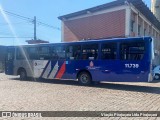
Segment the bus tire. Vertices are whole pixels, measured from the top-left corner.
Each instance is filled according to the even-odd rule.
[[[82,85],[86,86],[91,84],[92,82],[91,75],[87,72],[81,72],[80,74],[79,72],[78,78],[78,82]]]
[[[23,69],[21,69],[19,73],[20,77],[20,80],[26,80],[27,78],[27,74],[25,70]]]

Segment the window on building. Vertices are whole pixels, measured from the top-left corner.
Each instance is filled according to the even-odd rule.
[[[146,34],[146,29],[144,29],[144,37]]]
[[[140,37],[141,33],[141,25],[138,25],[138,34]]]
[[[152,38],[153,36],[155,40],[155,32],[153,28],[153,33]]]
[[[78,59],[80,59],[81,55],[81,46],[79,45],[70,45],[66,47],[66,55],[67,59],[73,60]]]
[[[83,45],[82,48],[82,59],[84,60],[88,59],[92,60],[96,60],[98,57],[98,44],[90,44],[86,45]]]
[[[131,20],[131,32],[134,32],[134,25],[135,21]]]
[[[124,42],[126,43],[122,43],[120,46],[121,54],[121,60],[139,60],[143,59],[145,49],[145,45],[144,42]]]
[[[149,35],[153,34],[150,32],[152,31],[151,28],[153,27],[149,26]]]
[[[101,58],[103,59],[107,59],[109,60],[113,59],[111,60],[116,59],[116,48],[117,44],[115,43],[107,43],[103,45],[102,44],[102,49],[101,50],[102,54]]]

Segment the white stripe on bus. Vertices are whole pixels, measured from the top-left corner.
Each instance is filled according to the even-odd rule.
[[[47,77],[49,73],[51,70],[51,61],[50,61],[42,77],[43,78],[47,79]]]
[[[55,76],[58,71],[59,66],[58,65],[58,60],[54,67],[51,73],[48,78],[48,79],[52,79],[56,77]]]

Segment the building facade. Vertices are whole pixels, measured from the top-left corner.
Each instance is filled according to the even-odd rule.
[[[160,21],[160,0],[151,0],[151,10],[158,20]]]
[[[59,18],[62,22],[62,41],[66,42],[73,41],[85,40],[94,39],[115,38],[116,37],[127,37],[146,36],[152,36],[154,39],[154,47],[156,55],[156,58],[154,62],[155,64],[159,64],[160,60],[159,56],[160,46],[160,23],[150,10],[145,4],[142,0],[119,0],[98,6],[84,10],[73,13],[67,15],[61,16]]]

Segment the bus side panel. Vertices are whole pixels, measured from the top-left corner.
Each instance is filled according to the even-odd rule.
[[[14,68],[15,64],[14,66],[15,52],[15,48],[13,47],[8,47],[7,50],[7,52],[5,60],[5,74],[10,75],[14,75]]]
[[[88,67],[89,65],[88,69],[90,72],[92,76],[93,81],[115,81],[115,76],[116,78],[115,74],[117,63],[117,61],[107,60],[109,61],[103,60],[96,60],[94,61],[88,61]]]
[[[74,67],[74,63],[72,63],[72,65],[68,63],[70,62],[63,60],[35,60],[33,64],[34,66],[33,70],[34,72],[34,77],[38,78],[38,77],[46,79],[76,79],[75,75],[75,71],[73,70],[76,70],[72,67]]]
[[[86,70],[90,72],[92,77],[92,80],[95,81],[102,81],[119,82],[148,82],[148,65],[149,63],[142,61],[136,61],[138,62],[132,61],[123,61],[115,60],[117,61],[97,60],[79,60],[78,63],[75,61],[70,61],[67,66],[66,69],[66,71],[63,78],[68,79],[74,79],[76,78],[76,74],[81,70]],[[133,65],[133,68],[128,68],[128,65],[126,68],[126,64]]]
[[[44,70],[46,66],[49,61],[47,60],[34,60],[32,61],[33,67],[33,77],[36,78],[40,78],[42,73]]]
[[[80,60],[76,61],[72,60],[70,61],[65,61],[67,62],[66,67],[66,71],[64,75],[64,78],[71,79],[76,79],[77,74],[78,72],[86,70],[90,72],[91,76],[93,81],[116,81],[116,79],[115,72],[114,72],[116,68],[116,62],[114,61],[108,61],[108,62],[100,60]]]
[[[80,62],[80,60],[75,60],[77,61],[73,60],[67,60],[65,61],[66,63],[66,68],[64,76],[63,74],[63,79],[72,79],[76,80],[76,76],[77,70],[76,69],[80,68],[78,66],[80,65],[78,65]]]
[[[119,63],[117,67],[118,68],[119,68],[116,72],[117,80],[119,79],[120,82],[148,82],[148,63],[143,61],[119,61]]]
[[[147,63],[144,62],[144,65],[143,62],[131,62],[122,61],[124,62],[117,60],[98,60],[96,61],[88,61],[88,62],[86,66],[86,70],[87,70],[91,73],[93,82],[94,81],[102,81],[119,82],[147,82],[148,79],[146,78],[148,77],[147,66],[148,66]],[[137,68],[127,68],[126,69],[125,64],[131,63],[135,65],[137,65],[138,63],[139,67]],[[82,65],[84,63],[78,63]],[[92,62],[93,66],[90,65]]]
[[[65,79],[77,79],[77,74],[82,71],[86,70],[90,72],[91,74],[91,76],[93,76],[95,72],[96,74],[97,70],[98,69],[93,69],[90,67],[90,63],[92,62],[95,63],[95,60],[91,61],[87,60],[67,60],[66,63],[66,69],[65,73],[63,77]],[[95,79],[96,78],[92,79],[95,80]]]
[[[52,68],[49,73],[48,75],[48,79],[67,79],[66,72],[66,65],[67,65],[65,60],[53,60],[51,65],[52,67],[50,68]]]
[[[32,61],[30,60],[17,60],[16,59],[15,63],[14,67],[15,65],[14,70],[14,74],[17,75],[18,74],[18,70],[23,69],[26,71],[27,75],[27,77],[33,77],[33,68]]]

